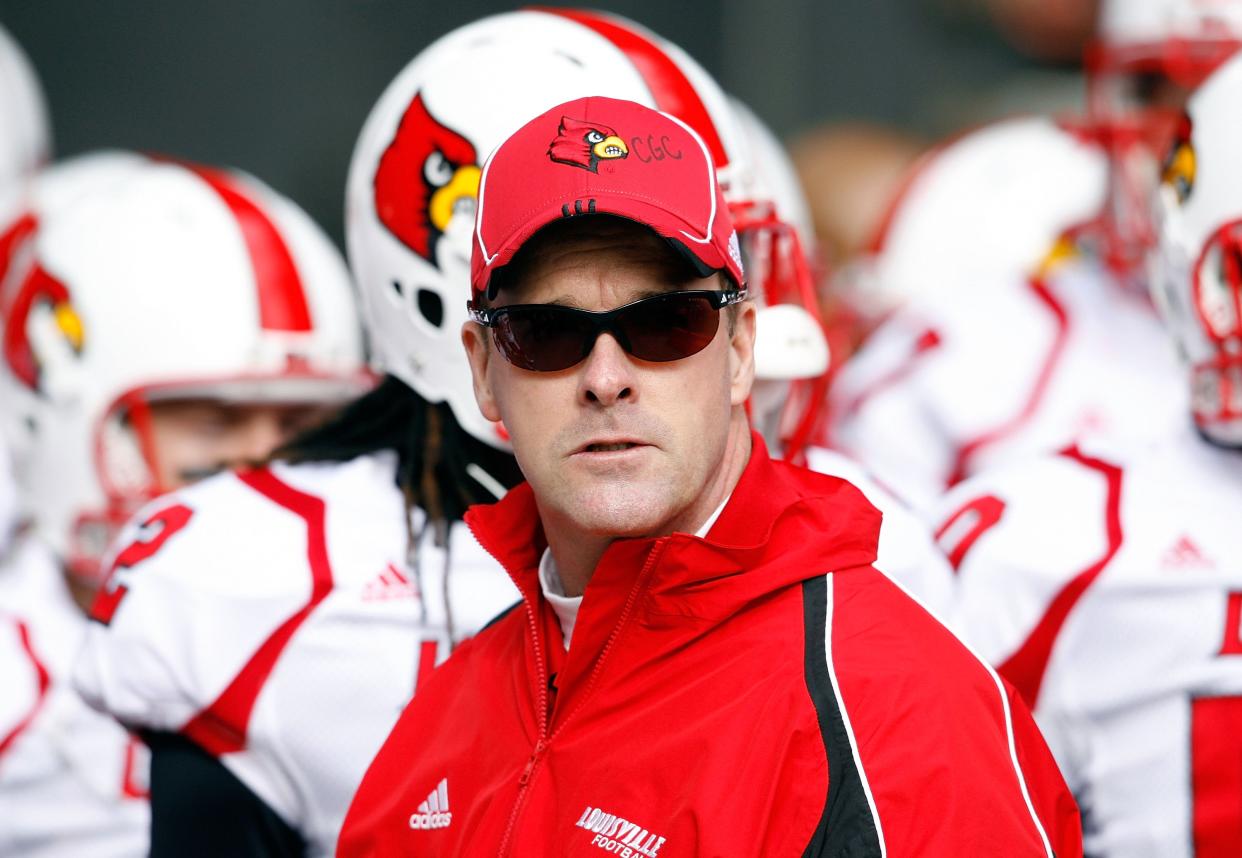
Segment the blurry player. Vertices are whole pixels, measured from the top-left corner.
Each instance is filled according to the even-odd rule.
[[[960,572],[959,629],[1029,702],[1083,811],[1086,854],[1131,858],[1213,858],[1242,855],[1242,531],[1237,521],[1242,505],[1242,167],[1236,155],[1242,145],[1242,58],[1231,59],[1189,101],[1189,117],[1168,153],[1156,208],[1159,246],[1152,279],[1183,363],[1193,419],[1154,448],[1109,451],[1075,447],[1053,458],[1003,468],[965,482],[946,497],[939,508],[941,542]]]
[[[13,217],[24,191],[23,187],[38,167],[48,160],[50,152],[50,132],[44,100],[40,86],[27,58],[8,33],[0,26],[0,220],[7,221]],[[0,439],[0,557],[7,551],[17,520],[17,494],[12,479],[8,449]],[[5,229],[0,231],[0,284],[4,277],[8,243]]]
[[[1152,437],[1168,427],[1158,419],[1176,409],[1153,407],[1181,394],[1174,363],[1158,345],[1162,333],[1146,297],[1123,288],[1085,251],[1075,226],[1091,219],[1103,207],[1106,171],[1104,154],[1078,131],[1045,119],[1023,119],[988,127],[943,148],[924,165],[891,215],[877,259],[853,273],[859,306],[871,303],[873,316],[890,312],[859,353],[842,370],[833,391],[831,443],[868,466],[880,482],[921,509],[948,486],[992,463],[1061,447],[1079,437],[1099,433],[1130,433]]]
[[[327,238],[294,204],[247,176],[112,152],[52,167],[34,182],[28,213],[10,228],[0,306],[3,323],[0,400],[6,438],[13,448],[25,528],[0,567],[0,834],[0,854],[8,856],[142,856],[147,849],[146,760],[135,741],[111,719],[88,708],[66,680],[88,624],[84,612],[100,582],[102,551],[125,519],[154,496],[222,469],[257,459],[364,386],[360,336],[346,268]],[[168,518],[163,539],[177,526]]]
[[[880,480],[920,507],[930,502],[940,490],[988,466],[1036,452],[1055,450],[1080,438],[1098,435],[1141,440],[1164,436],[1183,392],[1173,364],[1166,358],[1134,264],[1149,243],[1145,198],[1158,179],[1158,153],[1174,131],[1186,94],[1235,49],[1242,34],[1242,1],[1112,0],[1102,5],[1099,42],[1090,53],[1091,138],[1103,141],[1107,168],[1085,142],[1055,141],[1049,129],[1037,148],[1000,150],[989,163],[995,172],[993,201],[1023,176],[1041,174],[1039,205],[1097,198],[1101,214],[1088,214],[1089,224],[1062,218],[1060,228],[1075,227],[1031,276],[991,276],[947,283],[934,298],[905,307],[842,374],[834,399],[832,441],[870,467]],[[995,218],[1022,241],[1047,242],[1054,218],[1032,228],[1025,216],[1039,207],[1009,203],[1012,220]],[[920,229],[918,239],[932,248],[975,238],[952,217]],[[1064,150],[1079,166],[1048,160],[1052,146]],[[961,196],[966,206],[988,206],[988,197]],[[1061,208],[1063,218],[1077,209]]]
[[[811,443],[814,431],[820,428],[825,405],[831,358],[815,298],[814,275],[816,260],[809,208],[790,159],[778,140],[748,108],[735,101],[733,106],[753,156],[753,196],[766,206],[733,205],[733,217],[740,234],[752,298],[757,305],[755,365],[756,378],[752,389],[751,416],[773,452],[820,472],[841,477],[856,485],[884,515],[878,564],[939,618],[947,616],[952,588],[952,574],[925,524],[848,457]],[[761,231],[750,228],[767,217],[784,228]]]

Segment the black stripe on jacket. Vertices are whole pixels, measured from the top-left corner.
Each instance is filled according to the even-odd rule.
[[[880,842],[860,773],[856,766],[850,741],[829,673],[825,644],[826,624],[827,576],[822,576],[802,582],[805,642],[804,647],[805,681],[818,715],[818,720],[827,756],[829,779],[824,809],[819,823],[803,854],[807,858],[818,856],[837,858],[875,858],[882,855]]]

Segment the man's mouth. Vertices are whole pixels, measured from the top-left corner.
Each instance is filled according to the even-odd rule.
[[[592,453],[597,452],[612,452],[625,450],[639,445],[635,442],[617,442],[615,443],[597,443],[589,444],[584,448],[584,452]]]

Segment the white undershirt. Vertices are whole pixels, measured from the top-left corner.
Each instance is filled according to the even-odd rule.
[[[568,650],[583,596],[567,597],[550,549],[545,549],[538,570],[542,593],[553,609],[561,627],[565,650]],[[700,538],[705,537],[720,515],[728,502],[730,495],[715,510],[694,535]]]

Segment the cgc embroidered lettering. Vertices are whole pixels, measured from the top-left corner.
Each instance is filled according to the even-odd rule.
[[[650,832],[643,826],[599,809],[587,806],[576,825],[595,835],[592,840],[592,844],[610,853],[618,855],[622,858],[658,858],[659,850],[667,839]]]
[[[451,823],[452,815],[449,809],[447,789],[447,778],[443,778],[428,796],[426,800],[418,805],[417,811],[409,818],[409,825],[411,829],[420,830],[430,830],[447,828]]]

